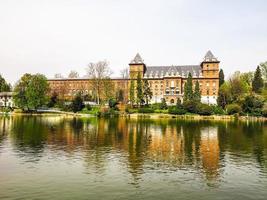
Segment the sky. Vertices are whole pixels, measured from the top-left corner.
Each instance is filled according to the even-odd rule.
[[[41,73],[52,79],[57,72],[67,76],[71,70],[79,71],[80,76],[85,75],[88,63],[103,60],[107,60],[114,76],[120,76],[120,70],[126,67],[138,51],[147,65],[172,65],[199,64],[207,51],[211,50],[216,57],[221,61],[221,67],[227,76],[237,71],[253,71],[258,64],[267,60],[267,0],[226,0],[222,1],[208,0],[69,0],[0,0],[0,74],[13,84],[25,73]]]

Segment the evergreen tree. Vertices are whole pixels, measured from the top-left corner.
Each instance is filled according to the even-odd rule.
[[[73,100],[71,106],[72,111],[76,113],[77,112],[82,110],[85,106],[82,98],[80,93],[78,93]]]
[[[194,99],[193,90],[192,76],[190,72],[187,79],[187,82],[185,83],[184,90],[184,102],[186,101],[190,101]]]
[[[146,104],[147,106],[149,101],[152,97],[152,91],[151,90],[147,79],[145,79],[144,82],[144,96]]]
[[[162,98],[161,100],[160,109],[167,109],[168,108],[165,98]]]
[[[0,92],[9,92],[11,89],[11,85],[7,83],[5,79],[0,75]]]
[[[132,107],[135,102],[135,89],[134,80],[131,80],[130,85],[130,101]]]
[[[201,102],[201,95],[199,83],[200,82],[196,81],[194,93],[194,100],[197,102]]]
[[[264,84],[263,81],[261,71],[259,66],[258,66],[254,75],[254,78],[252,84],[252,90],[257,93],[259,93]]]
[[[144,102],[144,98],[143,100],[144,97],[143,90],[143,85],[141,77],[141,75],[142,74],[138,73],[137,80],[137,102],[140,107]]]
[[[181,101],[180,98],[177,98],[176,107],[178,109],[183,109],[183,106]]]
[[[224,73],[222,69],[220,69],[219,74],[219,87],[225,82],[224,77]]]

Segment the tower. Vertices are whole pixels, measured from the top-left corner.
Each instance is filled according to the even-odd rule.
[[[219,78],[219,66],[220,60],[219,62],[215,56],[214,56],[210,50],[206,53],[206,54],[202,63],[201,64],[203,77],[206,78]]]
[[[139,73],[140,73],[142,79],[144,76],[145,71],[146,73],[146,64],[145,66],[144,61],[141,57],[139,53],[137,53],[133,60],[129,63],[130,68],[129,72],[130,70],[130,78],[132,79],[136,79]]]

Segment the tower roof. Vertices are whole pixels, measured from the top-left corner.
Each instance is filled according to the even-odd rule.
[[[206,53],[206,54],[204,58],[204,62],[214,62],[212,61],[216,62],[219,61],[217,59],[210,50]]]
[[[144,62],[144,61],[141,57],[139,53],[137,53],[133,60],[132,60],[130,64],[143,64]]]

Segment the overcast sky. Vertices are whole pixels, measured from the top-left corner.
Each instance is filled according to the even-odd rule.
[[[85,69],[88,63],[106,59],[110,64],[115,76],[119,75],[119,70],[127,66],[131,59],[139,52],[147,65],[167,65],[200,64],[207,50],[211,50],[221,62],[221,66],[227,75],[237,70],[244,71],[254,70],[259,63],[267,60],[267,0],[225,0],[221,1],[209,0],[83,0],[0,0],[0,72],[8,81],[15,83],[23,73],[42,73],[49,77],[53,77],[55,73],[61,73],[66,76],[72,70],[76,70],[82,75],[86,74]]]

